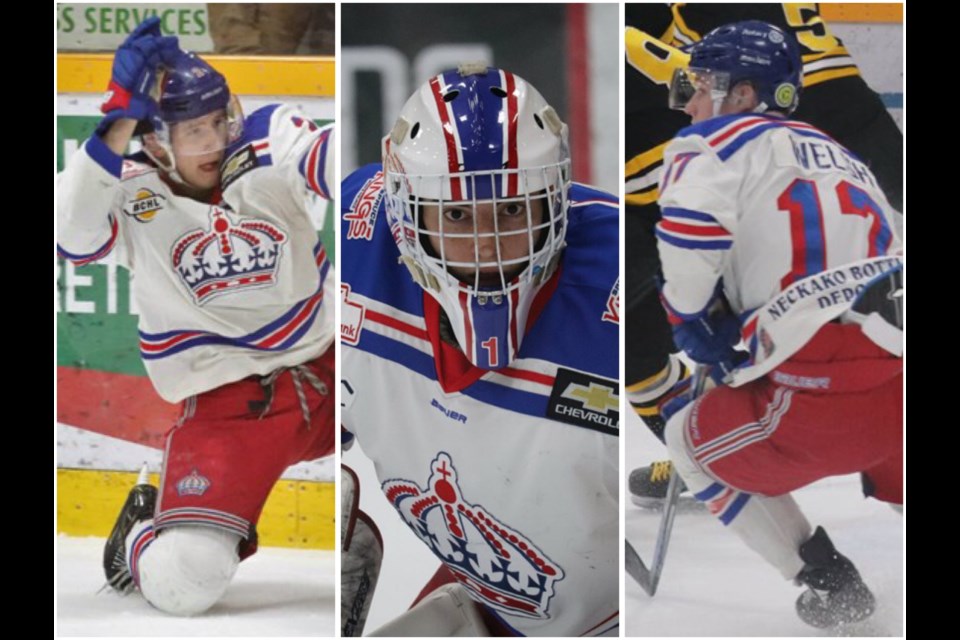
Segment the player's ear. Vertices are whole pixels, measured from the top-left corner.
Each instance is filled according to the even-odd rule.
[[[753,86],[748,82],[741,82],[734,87],[732,92],[733,104],[738,108],[746,110],[750,110],[756,107],[758,103],[757,93]]]

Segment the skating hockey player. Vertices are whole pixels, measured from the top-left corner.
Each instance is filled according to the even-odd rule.
[[[720,520],[788,578],[807,587],[796,603],[801,619],[817,628],[860,621],[874,612],[874,598],[851,561],[836,550],[822,527],[813,530],[789,493],[825,476],[863,472],[865,494],[895,504],[902,503],[902,300],[900,244],[896,216],[869,168],[854,154],[812,125],[788,119],[800,99],[801,58],[794,38],[768,22],[748,21],[719,27],[691,48],[689,66],[673,75],[670,100],[693,119],[666,148],[660,188],[662,219],[656,230],[665,281],[661,291],[677,345],[696,361],[712,365],[715,378],[724,382],[669,419],[665,433],[670,454],[687,486]],[[749,351],[737,352],[734,346],[742,340]]]

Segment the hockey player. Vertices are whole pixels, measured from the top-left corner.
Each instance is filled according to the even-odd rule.
[[[415,608],[381,631],[386,635],[410,635],[429,627],[432,635],[616,635],[618,626],[618,513],[617,509],[618,359],[617,201],[613,196],[570,182],[566,126],[531,84],[507,71],[474,64],[439,74],[421,86],[407,102],[383,143],[383,164],[364,167],[343,181],[343,206],[343,423],[374,462],[383,492],[404,521],[444,564]]]
[[[103,122],[70,161],[57,186],[60,254],[80,265],[106,256],[115,246],[124,250],[119,257],[135,271],[141,355],[153,385],[165,401],[182,403],[182,416],[167,436],[160,491],[142,481],[130,494],[105,548],[104,561],[108,583],[121,593],[137,588],[152,605],[171,614],[188,615],[204,612],[222,596],[241,559],[257,549],[256,524],[271,487],[289,464],[330,454],[334,447],[332,390],[334,372],[332,284],[327,259],[305,207],[309,189],[325,198],[332,175],[331,130],[318,128],[296,109],[275,104],[260,109],[244,120],[223,76],[197,56],[179,51],[175,38],[161,37],[158,18],[142,23],[116,52]],[[144,153],[122,156],[135,133],[141,133]]]
[[[820,627],[859,621],[873,613],[874,598],[850,560],[837,552],[822,526],[813,531],[789,493],[825,476],[863,472],[867,494],[894,504],[902,503],[902,370],[899,310],[900,245],[895,215],[872,173],[860,159],[813,126],[787,119],[799,100],[801,63],[795,40],[779,28],[761,21],[747,21],[717,28],[690,49],[689,69],[677,72],[671,84],[671,102],[691,116],[693,125],[681,131],[666,149],[659,196],[664,218],[656,228],[665,280],[662,291],[677,345],[696,361],[713,365],[715,376],[726,381],[671,417],[666,428],[667,445],[678,471],[694,494],[726,525],[784,575],[809,588],[797,600],[797,611],[805,622]],[[734,350],[741,338],[748,348],[746,355]]]
[[[903,136],[877,94],[868,86],[841,40],[834,35],[819,13],[819,5],[788,3],[675,3],[669,6],[662,4],[626,4],[626,49],[628,66],[626,72],[626,196],[627,272],[625,278],[626,382],[628,397],[639,415],[662,441],[663,423],[661,408],[687,387],[681,362],[669,353],[674,350],[668,326],[655,294],[654,280],[659,267],[655,249],[654,225],[661,219],[657,200],[663,148],[686,123],[684,114],[667,108],[667,93],[674,68],[686,66],[689,55],[683,50],[717,26],[743,20],[764,20],[794,35],[800,45],[804,98],[794,116],[821,129],[868,164],[892,206],[899,210],[902,197]],[[672,465],[665,460],[633,471],[630,476],[631,501],[642,506],[659,506],[666,491]]]

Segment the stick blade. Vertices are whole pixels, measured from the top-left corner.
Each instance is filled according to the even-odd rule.
[[[625,540],[625,567],[626,571],[641,587],[650,597],[654,596],[656,591],[656,584],[654,584],[649,570],[639,555],[630,542]]]

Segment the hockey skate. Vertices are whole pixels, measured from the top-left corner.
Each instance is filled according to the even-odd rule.
[[[137,483],[130,492],[104,548],[103,563],[107,584],[116,591],[125,595],[134,589],[134,581],[129,569],[126,557],[126,538],[136,524],[153,517],[158,493],[157,488],[148,483],[146,465],[140,472]]]
[[[795,603],[798,614],[805,623],[818,628],[823,628],[858,622],[867,618],[875,611],[875,599],[850,560],[838,552],[822,527],[817,527],[813,536],[799,548],[799,554],[806,564],[796,578],[797,582],[808,587]]]
[[[661,509],[666,495],[672,468],[672,462],[668,460],[654,462],[651,466],[637,468],[631,472],[629,479],[629,491],[631,495],[631,500],[635,505],[645,509]],[[678,501],[678,507],[684,510],[696,508],[700,503],[691,495],[682,479],[678,478],[681,492]]]

